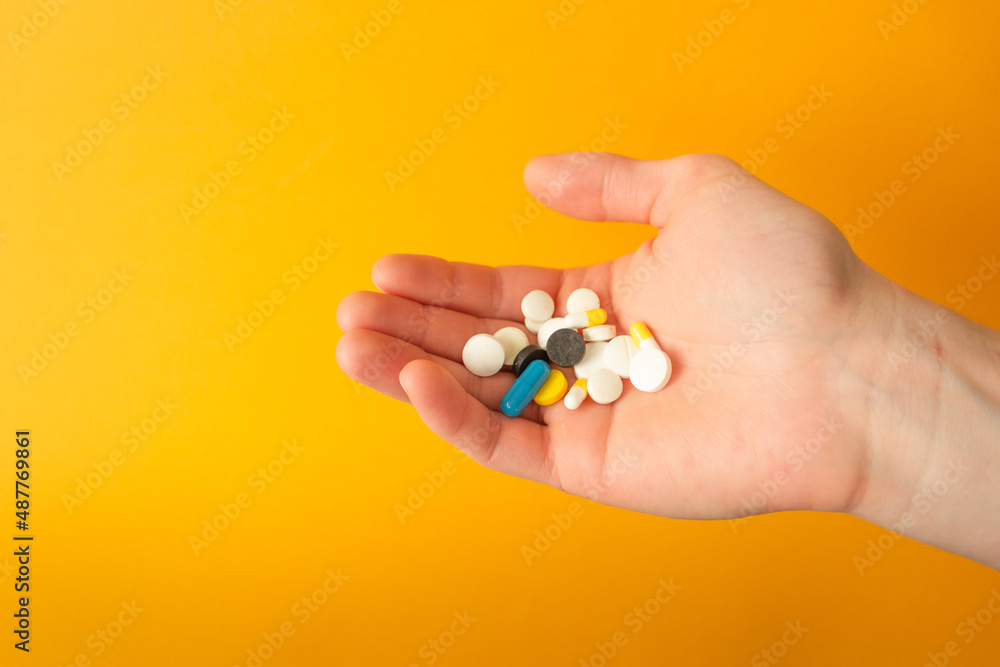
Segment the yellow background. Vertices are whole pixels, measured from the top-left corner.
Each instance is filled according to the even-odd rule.
[[[48,2],[59,10],[43,21],[38,0],[8,0],[0,14],[0,234],[0,310],[3,314],[0,481],[12,475],[13,432],[32,430],[32,653],[11,648],[15,597],[7,545],[0,551],[0,664],[69,665],[81,655],[93,665],[247,665],[267,634],[289,621],[296,631],[263,665],[428,665],[428,647],[466,609],[476,620],[434,664],[601,664],[597,647],[622,629],[628,639],[608,665],[746,665],[797,620],[810,629],[780,660],[784,665],[921,664],[954,639],[962,649],[949,665],[993,665],[1000,654],[1000,616],[966,644],[955,626],[985,606],[1000,574],[905,539],[860,576],[853,561],[886,531],[846,516],[783,513],[745,523],[672,521],[582,502],[583,514],[529,566],[520,551],[575,500],[551,489],[481,469],[424,429],[410,408],[353,383],[335,366],[336,303],[351,290],[371,289],[370,266],[383,254],[405,250],[479,262],[565,266],[604,260],[635,248],[651,231],[637,226],[583,224],[546,212],[518,231],[510,216],[526,211],[521,169],[531,155],[589,147],[611,118],[627,125],[607,150],[649,159],[710,150],[743,160],[773,137],[779,147],[756,173],[846,228],[897,178],[908,189],[854,244],[860,256],[894,280],[941,303],[1000,247],[996,177],[1000,5],[993,3],[908,2],[916,12],[885,38],[878,24],[892,17],[893,2],[609,2],[562,3],[566,20],[552,24],[560,0],[492,3],[409,2],[349,61],[343,50],[388,2]],[[180,405],[109,476],[70,512],[65,497],[123,446],[122,435],[154,416],[158,398]],[[448,138],[393,192],[383,175],[440,126]],[[903,174],[904,164],[950,126],[961,137],[914,183]],[[683,587],[637,634],[624,623],[627,613],[653,596],[661,578]],[[189,540],[242,492],[253,502],[197,555]],[[444,113],[490,75],[501,84],[458,128],[446,123]],[[227,345],[226,336],[276,289],[285,298],[244,343]],[[987,283],[961,313],[1000,328],[999,282]],[[395,507],[445,464],[456,471],[403,523]],[[303,624],[293,609],[338,569],[350,578]],[[250,479],[293,439],[304,449],[259,495]],[[69,174],[52,167],[107,118],[114,128]],[[777,124],[808,100],[813,85],[834,93],[790,138]],[[72,321],[80,329],[37,375],[24,379],[20,370]],[[181,209],[234,159],[240,170],[197,216]],[[340,247],[295,289],[284,278],[327,237]],[[276,108],[294,116],[251,161],[240,144],[267,127]],[[96,639],[132,600],[143,610],[99,656]],[[90,322],[78,304],[98,298],[122,269],[131,279]],[[123,119],[113,105],[142,85],[149,66],[164,74]],[[15,534],[7,482],[1,482],[0,544]],[[674,60],[700,33],[704,51],[681,69]],[[733,12],[730,24],[712,24],[726,8]]]

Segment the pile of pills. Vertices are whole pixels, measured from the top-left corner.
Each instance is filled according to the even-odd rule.
[[[587,397],[600,404],[610,404],[621,396],[624,387],[623,379],[629,379],[635,388],[645,392],[657,392],[667,384],[672,368],[670,359],[661,349],[644,323],[636,322],[631,325],[630,334],[618,335],[615,326],[607,323],[607,312],[601,308],[598,295],[590,289],[583,288],[574,291],[567,300],[565,316],[555,317],[555,302],[549,294],[536,289],[524,297],[521,306],[526,328],[537,337],[537,344],[531,344],[526,334],[518,327],[506,327],[492,334],[477,334],[468,340],[463,350],[463,363],[474,374],[484,377],[492,375],[508,367],[517,378],[501,401],[501,410],[506,416],[517,417],[533,401],[544,406],[563,400],[568,409],[577,409]],[[573,368],[577,379],[571,388],[563,372],[552,367]]]

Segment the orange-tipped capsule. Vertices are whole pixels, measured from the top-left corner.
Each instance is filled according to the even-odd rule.
[[[635,322],[630,327],[630,332],[638,344],[640,349],[653,349],[660,350],[660,347],[645,324],[641,322]]]
[[[574,313],[569,315],[564,318],[565,326],[568,328],[578,329],[603,324],[607,321],[607,314],[604,309],[598,308],[589,311]]]
[[[580,407],[582,403],[587,396],[587,380],[581,378],[576,381],[573,386],[566,395],[564,401],[564,405],[569,409],[574,410]]]

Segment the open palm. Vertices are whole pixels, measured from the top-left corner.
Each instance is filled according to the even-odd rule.
[[[413,255],[390,255],[377,262],[372,277],[384,294],[363,291],[346,296],[338,308],[338,323],[345,332],[337,347],[337,361],[348,375],[392,397],[410,401],[430,429],[485,466],[609,504],[678,518],[723,518],[784,509],[849,510],[866,483],[867,440],[850,417],[865,399],[850,370],[861,311],[873,309],[868,287],[880,278],[856,257],[839,231],[824,216],[762,183],[726,157],[696,154],[662,161],[641,161],[610,154],[567,154],[535,158],[524,171],[527,188],[555,210],[584,220],[614,220],[654,224],[659,234],[629,254],[603,264],[563,270],[520,266],[494,268]],[[674,364],[673,378],[660,393],[642,393],[626,383],[622,398],[607,406],[587,401],[575,412],[558,403],[544,408],[532,403],[520,418],[509,418],[498,412],[501,397],[514,380],[508,372],[481,379],[461,366],[462,346],[471,335],[523,323],[519,301],[533,288],[548,291],[561,309],[570,293],[581,286],[594,290],[620,331],[637,319],[645,322]],[[545,190],[563,174],[557,197]]]

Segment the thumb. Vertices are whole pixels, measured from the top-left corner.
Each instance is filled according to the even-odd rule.
[[[528,190],[539,202],[560,213],[583,220],[594,221],[621,221],[651,224],[660,227],[665,225],[686,194],[703,185],[725,178],[749,174],[733,161],[723,156],[708,154],[687,155],[663,160],[640,160],[610,153],[591,152],[554,154],[535,157],[528,162],[524,171],[524,181]]]

